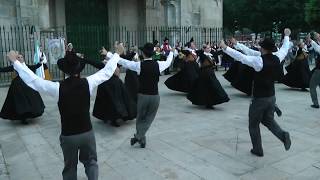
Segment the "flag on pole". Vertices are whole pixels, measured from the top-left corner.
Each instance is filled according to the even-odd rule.
[[[41,51],[40,50],[39,44],[39,40],[35,40],[35,49],[34,60],[34,64],[36,64],[40,62]],[[40,77],[44,79],[45,77],[44,69],[43,64],[36,70],[36,74]]]

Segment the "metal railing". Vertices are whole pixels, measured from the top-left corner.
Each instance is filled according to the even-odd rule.
[[[136,46],[143,46],[144,43],[158,40],[160,44],[165,37],[169,38],[171,46],[174,46],[177,41],[181,42],[182,46],[193,37],[198,47],[207,42],[218,42],[222,37],[223,33],[221,28],[195,27],[165,27],[159,26],[149,27],[145,27],[134,29],[122,26],[112,27],[105,25],[79,25],[75,26],[69,26],[56,28],[40,32],[40,42],[48,58],[48,51],[47,47],[48,39],[53,39],[61,37],[65,38],[67,42],[72,42],[73,45],[76,51],[81,53],[91,59],[99,60],[100,57],[98,51],[103,46],[111,50],[115,41],[122,41],[127,47]],[[34,48],[34,44],[35,38],[33,32],[34,26],[0,26],[0,67],[5,67],[11,64],[7,61],[6,54],[11,50],[16,50],[24,54],[26,63],[29,64],[33,64]],[[53,79],[58,80],[63,78],[63,74],[59,70],[56,65],[48,63],[49,69]],[[0,85],[10,84],[12,77],[11,73],[0,73]],[[88,65],[84,70],[82,74],[90,74],[96,71],[96,69]]]

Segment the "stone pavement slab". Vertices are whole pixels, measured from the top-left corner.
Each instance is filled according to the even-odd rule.
[[[231,99],[228,103],[216,106],[214,110],[208,110],[203,107],[194,106],[186,99],[185,94],[169,90],[163,83],[169,76],[161,76],[159,86],[161,98],[160,107],[156,118],[147,135],[147,148],[130,147],[129,141],[135,130],[135,121],[128,121],[118,128],[111,127],[92,117],[92,121],[96,136],[100,179],[106,180],[234,180],[320,180],[320,121],[319,110],[310,108],[311,101],[309,93],[291,89],[281,84],[276,85],[277,103],[283,111],[282,117],[276,119],[282,128],[290,132],[292,140],[292,148],[286,152],[282,143],[271,134],[266,128],[261,126],[262,138],[265,156],[260,158],[251,155],[249,151],[251,147],[250,137],[248,131],[248,111],[250,98],[233,89],[222,76],[223,71],[218,71],[217,76]],[[63,166],[63,158],[59,143],[60,123],[57,102],[45,95],[41,95],[46,105],[45,113],[39,118],[32,120],[29,125],[23,125],[18,122],[13,122],[0,119],[0,180],[53,180],[62,179],[61,173]],[[78,174],[79,180],[86,180],[83,165],[78,163]],[[0,105],[4,102],[8,88],[0,88]],[[94,95],[91,99],[91,111],[95,99]]]

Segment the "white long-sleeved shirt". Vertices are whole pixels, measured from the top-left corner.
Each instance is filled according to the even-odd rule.
[[[141,68],[141,62],[137,62],[131,61],[121,58],[120,59],[118,62],[118,64],[123,66],[123,67],[131,70],[137,72],[138,76],[140,74]],[[170,66],[173,59],[173,54],[174,53],[170,52],[166,60],[167,61],[157,61],[159,65],[159,69],[160,73],[166,69]],[[144,61],[151,60],[153,60],[150,58],[148,59],[144,59]]]
[[[261,53],[257,51],[251,50],[248,47],[241,49],[245,54],[243,54],[229,47],[227,47],[224,51],[223,49],[224,52],[236,60],[241,62],[242,63],[254,68],[254,70],[258,72],[262,70],[263,66],[263,61],[261,55]],[[289,42],[289,37],[287,36],[285,36],[283,44],[279,51],[272,53],[279,58],[280,62],[283,61],[287,54],[290,47]],[[238,44],[241,46],[239,43]],[[247,54],[249,55],[244,55]]]
[[[319,46],[316,42],[312,40],[311,43],[312,48],[318,53],[320,54],[320,44]]]
[[[60,83],[58,82],[54,82],[42,79],[34,74],[27,66],[20,63],[19,61],[15,61],[13,65],[15,70],[17,71],[21,79],[30,87],[38,92],[47,94],[53,97],[57,102],[59,98],[59,91]],[[105,81],[106,81],[111,78],[117,66],[117,63],[120,58],[118,54],[114,54],[105,66],[105,67],[94,74],[87,77],[86,78],[88,82],[90,95],[94,94],[93,93],[94,88]]]
[[[260,51],[256,51],[238,42],[237,43],[234,47],[236,47],[234,48],[241,51],[245,54],[251,56],[261,56],[261,52]],[[282,46],[279,50],[279,51],[272,53],[277,56],[280,60],[280,62],[284,60],[285,56],[283,58],[283,52],[287,51],[288,53],[288,50],[286,50],[287,48],[284,43],[285,43],[286,39],[287,40],[289,41],[287,45],[289,46],[289,48],[288,48],[289,50],[291,45],[290,45],[289,37],[287,36],[285,36],[283,45]]]

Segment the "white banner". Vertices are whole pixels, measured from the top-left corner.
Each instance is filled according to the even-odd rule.
[[[65,54],[65,46],[63,37],[58,39],[49,39],[48,43],[49,59],[49,63],[52,64],[56,64],[58,60],[59,59],[64,58]]]

